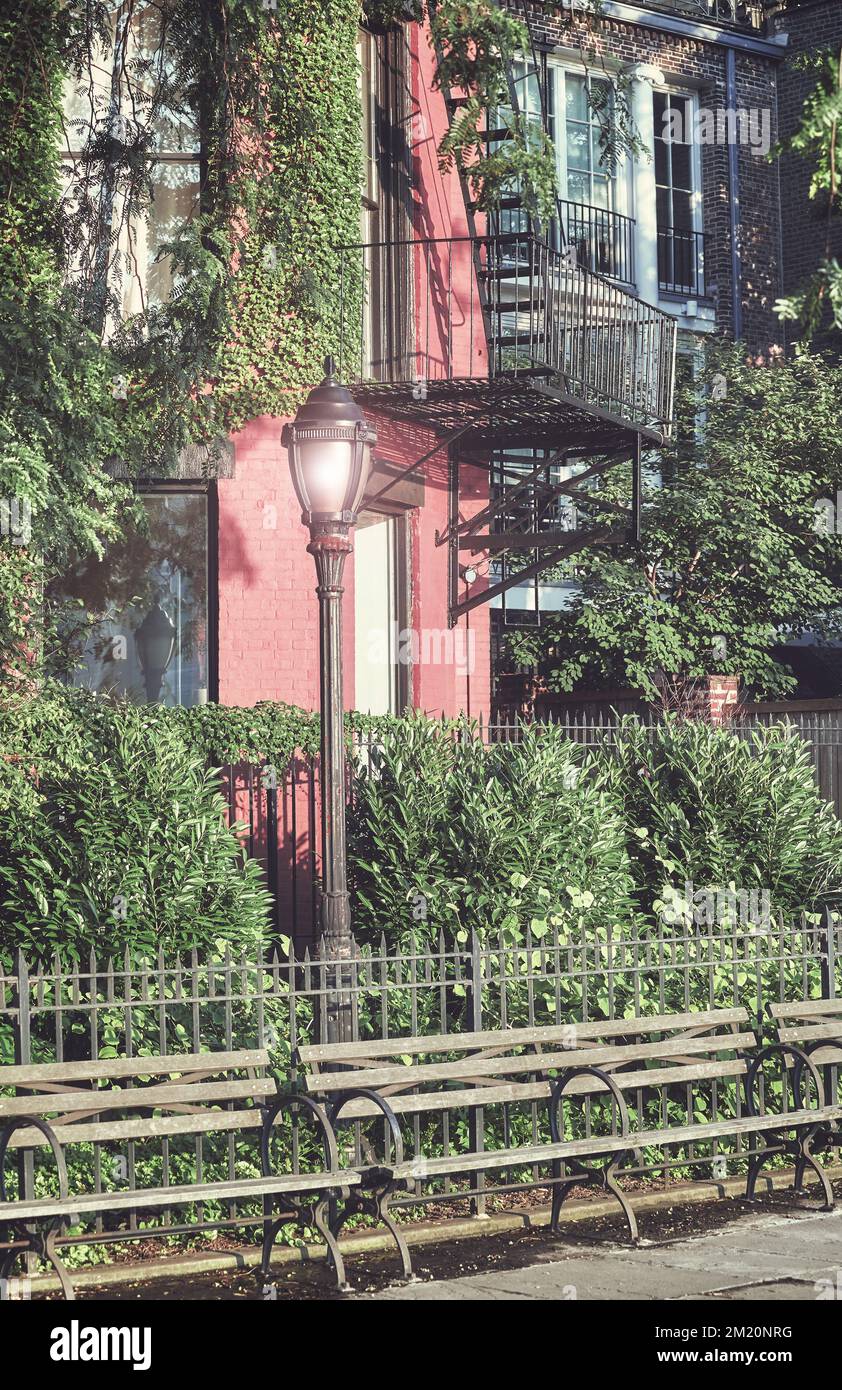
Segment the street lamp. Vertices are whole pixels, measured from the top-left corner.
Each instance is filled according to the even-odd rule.
[[[154,604],[134,633],[138,659],[143,673],[148,703],[155,703],[159,698],[164,676],[173,655],[177,633],[175,626],[159,604]]]
[[[332,358],[325,360],[325,380],[310,393],[291,424],[284,426],[281,443],[288,449],[292,479],[310,535],[308,550],[316,561],[320,615],[321,775],[321,809],[323,876],[321,923],[323,946],[328,959],[349,962],[353,948],[350,907],[346,876],[345,796],[342,672],[342,579],[346,557],[353,549],[351,533],[365,491],[376,434],[347,390],[339,383]],[[350,995],[342,988],[340,1007],[333,1009],[328,1029],[340,1040],[351,1035]]]

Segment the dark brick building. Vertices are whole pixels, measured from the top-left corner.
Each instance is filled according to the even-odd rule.
[[[624,177],[631,181],[635,224],[637,290],[644,297],[672,310],[684,332],[702,336],[716,330],[743,338],[758,349],[780,339],[780,328],[771,308],[781,292],[781,222],[777,168],[766,156],[778,137],[778,82],[786,51],[784,38],[751,7],[686,0],[670,3],[630,4],[606,0],[603,19],[593,30],[561,6],[557,15],[532,20],[549,63],[582,63],[583,53],[595,81],[600,70],[629,79],[633,113],[644,143],[656,152],[655,161],[640,156]],[[689,186],[690,200],[670,198],[659,165],[659,135],[666,107],[673,108],[680,102],[690,128],[683,179]],[[669,279],[677,261],[682,271]],[[675,146],[670,163],[675,177]],[[733,12],[733,20],[715,18]]]
[[[779,163],[783,256],[783,287],[786,294],[794,293],[817,268],[826,253],[828,231],[831,257],[842,258],[842,218],[837,217],[828,225],[826,202],[809,199],[810,169],[797,155],[785,154]],[[787,57],[779,80],[779,115],[781,138],[789,138],[798,127],[805,100],[816,81],[815,75],[799,67],[798,59],[830,48],[838,55],[842,47],[842,3],[838,0],[792,0],[785,12],[776,17],[775,26],[787,39]]]

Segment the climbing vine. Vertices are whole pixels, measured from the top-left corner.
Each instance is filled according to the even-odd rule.
[[[358,240],[361,151],[356,45],[360,0],[151,0],[28,0],[0,19],[0,166],[4,176],[0,231],[0,629],[5,677],[23,677],[61,645],[62,610],[52,599],[51,583],[84,556],[100,553],[138,513],[129,484],[115,481],[112,460],[129,476],[165,476],[187,442],[213,442],[261,412],[281,414],[294,409],[335,340],[339,279],[339,243]],[[146,227],[154,206],[158,233],[153,269],[167,290],[155,300],[146,296]],[[350,313],[362,292],[351,267],[342,290]]]

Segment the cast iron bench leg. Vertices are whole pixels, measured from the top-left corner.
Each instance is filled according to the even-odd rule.
[[[400,1257],[403,1279],[408,1282],[414,1279],[408,1246],[389,1209],[391,1198],[399,1185],[394,1181],[391,1168],[387,1166],[380,1168],[373,1166],[366,1170],[365,1192],[351,1191],[344,1204],[331,1220],[331,1231],[335,1237],[344,1223],[354,1214],[366,1214],[383,1223],[392,1236]],[[365,1088],[355,1088],[338,1094],[328,1110],[329,1125],[335,1130],[343,1108],[349,1102],[356,1099],[366,1099],[379,1109],[383,1115],[394,1150],[394,1165],[399,1166],[403,1161],[403,1142],[397,1118],[388,1103],[378,1092]]]
[[[10,1140],[16,1129],[23,1127],[34,1127],[41,1131],[48,1143],[55,1159],[59,1180],[59,1200],[67,1202],[69,1191],[66,1164],[63,1150],[50,1124],[38,1116],[11,1117],[0,1131],[0,1200],[7,1201],[4,1174],[5,1160]],[[38,1226],[31,1230],[25,1223],[10,1223],[27,1242],[27,1249],[43,1260],[51,1264],[55,1271],[66,1301],[75,1301],[75,1293],[71,1279],[56,1250],[56,1244],[63,1222],[63,1217],[49,1219],[46,1230],[43,1234]],[[11,1268],[18,1253],[25,1254],[24,1250],[11,1252],[11,1261],[3,1261],[3,1266]]]
[[[551,1134],[555,1143],[563,1142],[563,1118],[561,1114],[561,1102],[567,1085],[577,1077],[592,1076],[601,1080],[612,1097],[620,1117],[621,1131],[618,1140],[631,1139],[628,1109],[623,1095],[610,1074],[597,1067],[582,1066],[564,1071],[556,1078],[549,1101]],[[598,1182],[615,1197],[624,1213],[631,1241],[636,1244],[640,1241],[635,1214],[630,1202],[617,1181],[617,1175],[621,1170],[623,1159],[628,1155],[635,1156],[631,1146],[616,1150],[604,1170],[589,1168],[578,1162],[567,1162],[577,1176],[587,1182]],[[562,1204],[572,1184],[564,1183],[560,1190],[554,1186],[552,1204],[551,1230],[558,1235],[558,1221]]]
[[[768,1139],[764,1137],[762,1151],[750,1159],[746,1189],[746,1199],[754,1200],[757,1177],[763,1165],[773,1153],[791,1154],[795,1158],[794,1192],[802,1195],[805,1171],[809,1167],[817,1176],[822,1188],[823,1203],[817,1210],[829,1212],[834,1210],[835,1203],[831,1184],[826,1173],[813,1154],[811,1146],[814,1140],[826,1128],[821,1123],[794,1127],[794,1138],[786,1138],[786,1113],[781,1114],[781,1131],[772,1131]],[[802,1088],[805,1071],[812,1077],[819,1103],[824,1099],[824,1086],[818,1071],[809,1054],[795,1045],[786,1043],[774,1043],[762,1048],[752,1060],[746,1078],[746,1099],[749,1115],[757,1116],[754,1097],[754,1087],[764,1061],[776,1056],[790,1055],[794,1061],[793,1084],[793,1097],[797,1106],[805,1108],[805,1093]]]
[[[325,1240],[328,1258],[333,1268],[339,1292],[350,1292],[352,1287],[347,1280],[343,1258],[340,1248],[330,1224],[330,1208],[331,1202],[329,1198],[322,1198],[317,1203],[313,1212],[313,1224]]]

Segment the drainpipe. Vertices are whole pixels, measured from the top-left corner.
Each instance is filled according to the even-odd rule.
[[[739,341],[743,335],[742,287],[742,273],[740,243],[741,228],[739,168],[739,150],[737,141],[728,143],[729,214],[731,247],[731,268],[734,338]],[[736,53],[734,48],[729,47],[726,52],[726,109],[735,113],[737,109],[736,78]]]

